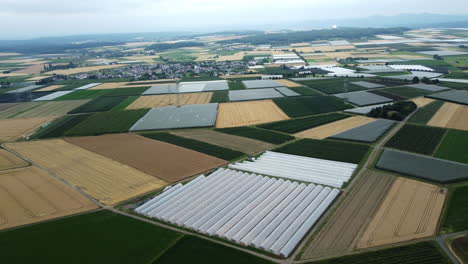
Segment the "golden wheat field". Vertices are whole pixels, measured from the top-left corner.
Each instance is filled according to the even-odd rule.
[[[258,101],[224,103],[219,104],[216,125],[217,128],[235,127],[266,123],[277,121],[285,120],[290,118],[271,100],[262,100]]]
[[[285,79],[277,79],[279,80],[274,80],[288,87],[300,87],[304,85],[302,85],[289,80]]]
[[[412,100],[417,106],[419,108],[423,107],[428,104],[434,101],[435,100],[427,98],[422,97],[413,99]]]
[[[295,134],[296,137],[316,139],[323,139],[348,130],[371,122],[375,121],[375,119],[362,116],[355,116],[348,118],[337,121],[317,127],[306,130]]]
[[[449,102],[443,104],[441,108],[438,111],[426,125],[433,126],[443,127],[464,130],[468,130],[468,122],[465,121],[468,120],[468,106],[451,103],[447,103]]]
[[[52,91],[53,91],[60,88],[64,87],[66,85],[52,85],[36,90],[36,92]]]
[[[134,102],[125,109],[139,109],[154,108],[170,106],[190,105],[195,104],[205,104],[209,103],[213,94],[212,92],[204,92],[200,93],[189,93],[175,94],[155,95],[141,96]]]
[[[41,126],[46,123],[51,121],[57,117],[30,117],[28,118],[24,118],[6,119],[0,120],[0,143],[3,142],[15,140],[22,137],[26,137],[30,135]]]
[[[51,172],[82,190],[101,202],[106,205],[112,205],[159,188],[164,186],[168,183],[128,166],[98,154],[92,152],[62,140],[49,140],[12,143],[5,144],[5,147],[14,151],[27,159]]]
[[[121,88],[124,86],[128,84],[128,82],[112,82],[108,83],[104,83],[93,87],[88,90],[112,89]]]
[[[446,192],[441,192],[440,187],[425,183],[405,178],[398,178],[393,185],[382,204],[374,216],[360,240],[357,246],[359,248],[366,248],[389,244],[431,236],[436,232],[438,223],[442,210],[446,196]]]
[[[0,170],[4,170],[28,166],[28,163],[14,154],[3,149],[0,149]]]
[[[88,211],[99,208],[94,202],[66,184],[48,174],[44,171],[35,167],[24,168],[0,172],[0,229],[4,229],[32,223]]]

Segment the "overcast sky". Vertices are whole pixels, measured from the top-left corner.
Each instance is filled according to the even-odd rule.
[[[182,30],[187,31],[219,30],[239,28],[246,28],[253,25],[274,26],[298,21],[364,17],[375,15],[393,15],[403,13],[420,13],[424,12],[448,14],[468,14],[468,7],[467,0],[315,0],[164,0],[0,0],[0,38],[7,39],[55,35],[67,35],[88,33],[150,32]]]

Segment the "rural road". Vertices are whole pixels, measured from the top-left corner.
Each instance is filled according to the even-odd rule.
[[[450,233],[438,236],[434,238],[435,240],[444,251],[454,264],[462,264],[459,260],[448,247],[448,246],[445,242],[445,241],[447,238],[461,235],[468,235],[468,230],[464,230],[466,231],[454,232],[456,233]]]

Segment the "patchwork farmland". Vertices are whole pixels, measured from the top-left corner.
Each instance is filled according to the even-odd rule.
[[[442,106],[427,124],[427,125],[432,126],[444,127],[449,128],[464,130],[468,131],[468,125],[466,121],[468,117],[468,106],[466,106],[450,103],[444,103]]]

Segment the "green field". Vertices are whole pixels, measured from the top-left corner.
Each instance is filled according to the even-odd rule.
[[[277,98],[273,100],[288,116],[293,117],[301,117],[310,115],[314,115],[323,113],[334,112],[343,110],[351,108],[351,106],[343,101],[335,97],[331,96],[316,96],[312,97],[306,97],[284,98]]]
[[[327,114],[307,117],[282,121],[277,122],[258,126],[267,129],[279,131],[287,133],[296,133],[308,129],[323,125],[332,122],[346,118],[350,117],[350,115],[343,114],[339,113],[330,113],[332,114]]]
[[[468,88],[468,84],[466,83],[462,83],[446,82],[442,82],[441,81],[440,86],[442,86],[455,89],[459,89],[459,90],[463,89],[467,90]]]
[[[168,250],[152,264],[185,264],[189,263],[198,264],[256,264],[272,264],[274,263],[254,256],[238,250],[227,247],[199,238],[191,236],[184,236],[178,243]]]
[[[215,91],[214,93],[213,91],[212,99],[211,97],[210,103],[220,103],[227,102],[229,101],[228,92],[229,91]]]
[[[340,93],[357,91],[366,90],[366,88],[350,83],[354,81],[347,79],[340,78],[336,79],[324,79],[304,81],[297,82],[314,89],[327,94],[335,94]]]
[[[118,105],[122,102],[128,98],[123,96],[119,97],[115,96],[117,97],[100,97],[93,100],[71,111],[70,114],[83,113],[99,112],[108,111]]]
[[[129,96],[123,101],[119,104],[114,107],[111,111],[122,111],[124,110],[135,101],[140,97],[138,96]]]
[[[210,144],[192,139],[185,138],[174,135],[167,133],[162,133],[155,132],[151,133],[141,133],[142,136],[176,145],[212,156],[229,161],[237,159],[247,154],[241,152]]]
[[[140,95],[144,92],[150,88],[150,86],[145,86],[141,87],[137,87],[125,88],[107,89],[109,92],[106,93],[105,96],[135,96]]]
[[[454,232],[466,230],[468,229],[468,212],[467,208],[468,200],[468,184],[463,186],[457,186],[450,195],[447,205],[447,210],[445,215],[442,221],[442,231],[449,232]]]
[[[437,150],[434,156],[438,158],[450,160],[464,163],[468,163],[468,155],[467,151],[468,141],[468,132],[459,130],[449,130],[442,142],[440,146]]]
[[[39,139],[48,138],[63,137],[66,132],[90,116],[92,114],[83,114],[81,115],[68,115],[61,118],[55,121],[50,125],[42,129],[41,129],[32,136],[31,139]]]
[[[317,96],[322,95],[322,94],[310,88],[306,87],[290,87],[288,88],[304,96]]]
[[[77,90],[70,93],[62,96],[56,99],[55,100],[55,101],[62,100],[73,100],[90,99],[94,99],[105,95],[111,92],[110,88],[109,90]]]
[[[126,264],[130,263],[139,264],[151,263],[155,257],[161,254],[173,245],[182,235],[178,233],[108,211],[103,210],[97,212],[29,226],[8,231],[0,232],[0,243],[2,262],[10,264],[39,263],[56,264],[81,264],[85,263],[90,264],[119,263]]]
[[[241,90],[246,89],[242,82],[242,80],[230,80],[228,81],[229,89],[230,90]]]
[[[294,137],[280,133],[263,129],[256,128],[250,127],[237,127],[235,128],[228,128],[216,129],[216,131],[228,134],[230,134],[250,138],[270,143],[275,144],[281,144],[288,141],[296,139]]]
[[[451,264],[451,262],[444,254],[434,242],[420,242],[420,243],[386,249],[347,256],[325,260],[307,263],[310,264]]]
[[[105,134],[112,133],[121,133],[128,132],[132,125],[147,113],[150,109],[141,109],[137,110],[120,111],[110,112],[106,112],[96,113],[92,115],[65,133],[66,136],[88,136]]]
[[[416,113],[407,121],[411,123],[422,124],[427,124],[437,112],[444,103],[443,101],[435,101],[423,107],[418,109]]]
[[[386,146],[406,151],[418,153],[426,155],[432,155],[442,139],[446,131],[444,128],[432,127],[416,125],[406,124],[403,128],[396,133],[387,143]]]
[[[404,100],[407,98],[396,94],[390,93],[382,89],[380,90],[372,90],[368,92],[385,97],[395,100],[395,101]]]
[[[326,140],[302,139],[274,150],[274,151],[284,153],[316,158],[330,160],[359,164],[365,156],[369,149],[368,145],[345,142]]]
[[[393,94],[404,97],[405,98],[412,98],[416,97],[423,96],[433,93],[433,92],[428,91],[421,89],[410,87],[393,87],[391,88],[385,88],[380,90],[388,93]]]

